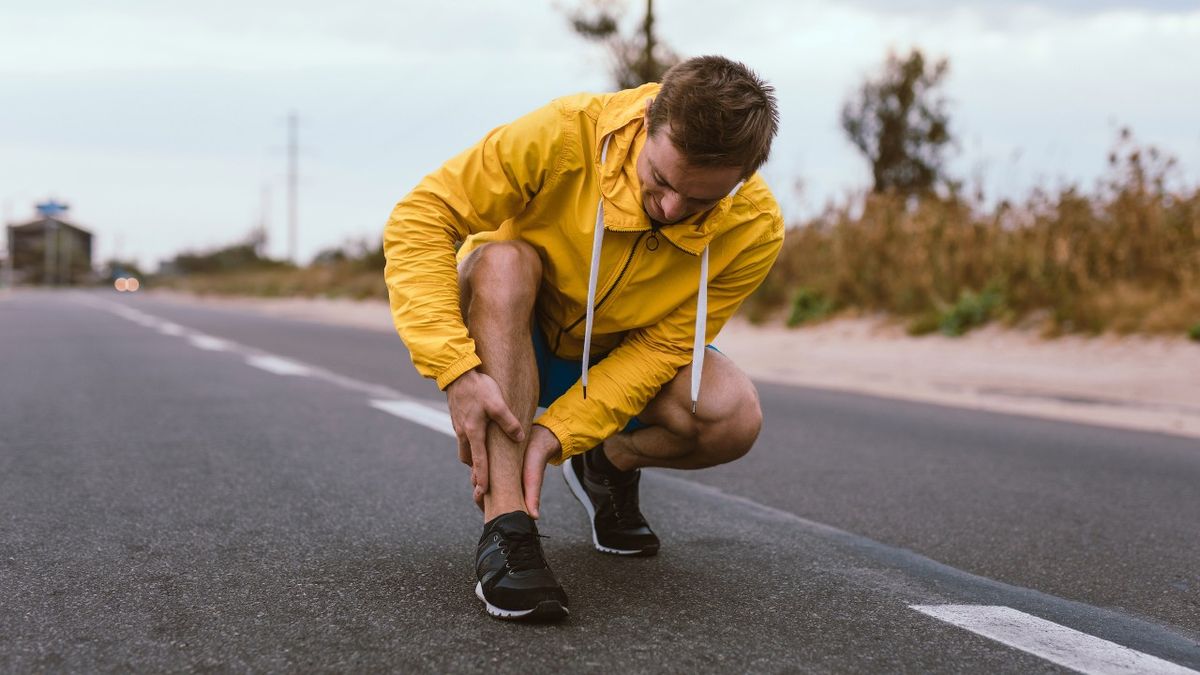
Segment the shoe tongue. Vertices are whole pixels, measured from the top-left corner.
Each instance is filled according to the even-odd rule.
[[[489,529],[498,530],[502,532],[515,534],[536,533],[537,531],[535,523],[529,515],[523,512],[517,511],[498,516],[493,520]]]

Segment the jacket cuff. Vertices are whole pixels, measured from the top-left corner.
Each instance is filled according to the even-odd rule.
[[[449,366],[436,376],[436,382],[439,389],[443,390],[451,383],[459,377],[471,369],[481,365],[481,361],[477,354],[472,352],[463,356]]]
[[[565,422],[545,413],[533,422],[550,430],[560,442],[561,448],[561,453],[559,457],[550,459],[550,463],[557,466],[562,464],[571,456],[585,450],[575,449],[576,442],[574,437],[569,431]]]

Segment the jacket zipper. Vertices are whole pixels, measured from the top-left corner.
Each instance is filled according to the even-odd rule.
[[[628,255],[625,260],[624,264],[614,282],[604,294],[596,303],[594,307],[593,313],[597,312],[603,304],[612,294],[619,285],[629,268],[641,242],[646,233],[644,230],[638,236],[631,247]],[[560,327],[552,351],[557,352],[563,334],[573,329],[586,319],[586,312],[585,314],[564,328]]]

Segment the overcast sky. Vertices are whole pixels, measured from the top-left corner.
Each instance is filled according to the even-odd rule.
[[[214,247],[242,238],[258,222],[263,185],[270,187],[271,252],[285,252],[285,118],[291,109],[301,117],[300,253],[305,260],[323,248],[358,239],[377,240],[391,206],[429,171],[494,127],[565,93],[610,89],[604,51],[571,35],[560,9],[575,0],[436,2],[382,0],[253,0],[171,3],[153,0],[21,0],[0,4],[0,202],[17,221],[31,216],[33,202],[51,195],[71,203],[73,219],[97,233],[98,259],[118,254],[151,267],[183,249]],[[961,149],[954,168],[962,176],[981,175],[991,195],[1019,196],[1034,185],[1093,184],[1119,126],[1130,125],[1138,137],[1178,155],[1186,181],[1200,181],[1200,2],[1094,0],[945,2],[940,0],[860,0],[834,3],[799,0],[659,0],[656,7],[662,39],[683,55],[718,53],[744,61],[777,86],[782,113],[781,133],[764,174],[792,219],[869,185],[869,170],[837,127],[840,104],[865,76],[877,69],[888,49],[916,46],[952,62],[947,88]]]

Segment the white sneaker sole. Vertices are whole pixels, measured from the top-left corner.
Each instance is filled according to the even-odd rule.
[[[493,617],[510,620],[525,619],[551,619],[564,617],[569,614],[568,609],[559,603],[552,601],[544,601],[534,608],[526,610],[506,610],[492,605],[484,596],[481,583],[477,582],[475,592],[480,601],[484,603],[486,612]]]
[[[594,509],[584,487],[578,479],[570,465],[569,459],[561,465],[564,479],[572,493],[588,513],[589,524],[591,528],[593,541],[595,549],[603,553],[628,556],[634,556],[643,554],[644,550],[624,550],[604,546],[599,543],[595,527],[595,514]]]

